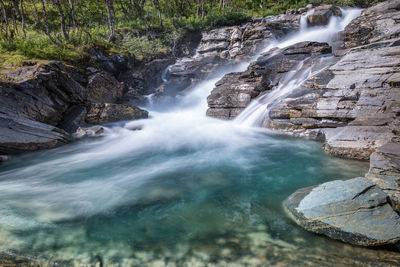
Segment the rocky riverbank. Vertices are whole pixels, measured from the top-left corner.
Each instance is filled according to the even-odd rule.
[[[153,92],[162,82],[161,74],[167,66],[173,63],[176,57],[191,56],[200,38],[200,34],[188,33],[178,44],[171,53],[162,57],[146,58],[139,62],[132,58],[118,54],[107,56],[100,50],[92,48],[89,52],[95,65],[84,70],[63,64],[57,61],[29,66],[22,67],[11,71],[3,72],[0,86],[0,162],[8,159],[10,155],[31,151],[56,147],[71,142],[74,138],[93,135],[84,133],[92,133],[91,125],[101,124],[124,120],[142,119],[148,117],[148,112],[136,107],[146,101],[145,96]]]
[[[372,246],[398,243],[400,236],[397,231],[400,227],[399,207],[400,191],[400,124],[399,118],[400,96],[399,85],[400,65],[400,2],[394,0],[381,3],[365,10],[338,35],[332,47],[325,43],[299,43],[288,47],[265,53],[249,66],[245,72],[228,74],[216,84],[216,87],[208,98],[209,109],[206,114],[216,118],[233,119],[249,105],[251,101],[281,89],[280,84],[287,73],[300,65],[299,72],[316,65],[316,60],[331,55],[331,63],[327,68],[310,77],[289,93],[277,99],[266,107],[267,115],[262,121],[264,127],[298,136],[304,136],[324,140],[323,148],[329,153],[336,156],[366,160],[370,159],[371,168],[365,178],[357,178],[344,182],[339,180],[312,188],[301,189],[288,198],[285,205],[298,224],[310,231],[324,234],[332,238],[358,245]],[[309,27],[318,22],[326,25],[326,17],[340,15],[334,7],[325,6],[316,10],[314,14],[307,17]],[[322,17],[322,10],[326,11]]]

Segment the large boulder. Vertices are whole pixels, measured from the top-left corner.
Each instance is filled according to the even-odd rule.
[[[0,113],[0,154],[13,154],[28,151],[33,151],[43,149],[53,148],[70,142],[71,138],[69,134],[58,128],[50,125],[31,120],[3,114]]]
[[[339,7],[332,5],[322,5],[315,8],[313,14],[308,15],[307,18],[307,24],[310,26],[321,26],[326,25],[329,23],[329,19],[333,16],[342,16],[342,13]]]
[[[261,94],[278,86],[283,77],[303,62],[302,70],[306,69],[316,63],[316,59],[323,55],[331,52],[331,48],[327,43],[307,42],[302,42],[280,50],[275,50],[265,53],[249,66],[246,71],[239,73],[230,73],[224,76],[221,80],[217,82],[215,87],[207,98],[209,107],[207,114],[209,116],[222,119],[233,119],[249,104],[251,100],[257,97]]]
[[[400,217],[392,208],[388,201],[388,197],[376,184],[365,178],[360,177],[345,181],[338,180],[326,183],[313,187],[301,189],[292,194],[284,203],[285,206],[294,219],[296,223],[309,231],[325,235],[331,238],[356,245],[365,246],[377,246],[395,244],[400,241]]]
[[[102,124],[112,122],[127,120],[141,119],[148,118],[148,112],[137,107],[120,104],[103,103],[105,104],[96,104],[92,105],[87,114],[85,119],[87,123],[92,124]]]

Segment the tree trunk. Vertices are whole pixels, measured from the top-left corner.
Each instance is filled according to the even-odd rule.
[[[23,4],[23,0],[20,0],[20,13],[21,17],[22,29],[25,39],[26,37],[25,24],[24,9]]]
[[[181,0],[181,9],[180,18],[183,18],[184,14],[184,7],[185,9],[184,3],[185,5],[184,0]]]
[[[0,2],[2,9],[3,15],[5,22],[6,26],[5,29],[5,33],[6,39],[8,39],[9,25],[9,23],[6,10],[5,6],[2,0],[0,0]]]
[[[204,0],[201,0],[201,16],[203,20],[204,17]]]
[[[171,17],[174,17],[174,7],[173,0],[170,0],[170,9],[171,15],[170,13]]]
[[[76,17],[75,10],[74,0],[69,0],[70,8],[71,12],[72,22],[74,28],[78,28],[77,23]]]
[[[53,43],[57,44],[53,37],[51,35],[49,28],[48,20],[47,16],[46,5],[44,1],[45,0],[41,0],[42,7],[44,19],[45,28],[45,32],[48,37]]]
[[[61,30],[63,34],[65,40],[68,41],[69,39],[68,31],[67,31],[65,23],[65,18],[63,9],[61,4],[59,0],[53,0],[53,2],[56,6],[58,9],[60,14],[61,26]]]
[[[153,2],[158,11],[158,12],[160,27],[163,28],[162,17],[160,6],[159,0],[153,0]]]
[[[114,12],[113,7],[113,0],[105,0],[106,7],[107,11],[108,18],[108,22],[110,30],[110,33],[108,41],[111,42],[115,34],[114,18],[113,15]]]

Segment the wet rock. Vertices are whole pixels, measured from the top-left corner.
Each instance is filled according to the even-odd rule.
[[[170,65],[174,63],[175,59],[171,57],[165,58],[154,58],[146,60],[122,73],[118,74],[118,80],[122,82],[124,89],[125,93],[121,101],[123,103],[129,105],[136,105],[145,101],[144,95],[154,93],[154,88],[156,88],[163,82],[162,78],[162,74],[165,69]]]
[[[85,121],[90,124],[100,124],[119,121],[126,120],[143,119],[148,117],[148,112],[137,107],[119,104],[104,103],[106,104],[96,104],[92,105],[87,114]]]
[[[392,208],[388,202],[388,197],[379,187],[368,179],[360,177],[345,181],[338,180],[311,187],[298,190],[283,203],[293,217],[296,223],[309,231],[325,235],[331,238],[356,245],[365,246],[376,246],[394,244],[400,241],[400,217]]]
[[[326,140],[323,147],[328,152],[333,155],[341,157],[352,158],[364,160],[368,160],[372,152],[374,151],[376,147],[380,146],[389,141],[394,136],[388,128],[389,127],[375,126],[348,126],[344,127],[341,127],[324,130]]]
[[[216,87],[207,98],[209,107],[207,114],[209,116],[222,119],[232,119],[238,115],[250,102],[250,101],[266,91],[274,89],[288,72],[291,71],[303,61],[309,59],[303,66],[304,69],[310,67],[318,56],[325,54],[330,53],[331,49],[328,44],[324,43],[310,42],[302,42],[280,50],[275,50],[264,54],[258,58],[255,62],[250,65],[246,71],[239,73],[230,73],[224,76],[221,80],[216,83]]]
[[[85,79],[77,70],[67,67],[59,62],[52,62],[46,65],[37,65],[33,67],[27,67],[27,71],[21,70],[19,76],[13,76],[18,80],[5,84],[0,82],[0,113],[14,115],[18,117],[29,119],[56,126],[62,118],[62,114],[69,108],[71,104],[84,102],[86,95],[86,88],[84,87]]]
[[[318,129],[325,137],[324,149],[337,156],[361,159],[369,159],[370,154],[378,147],[391,140],[399,137],[400,129],[397,116],[400,105],[400,92],[396,86],[400,70],[397,66],[400,64],[400,47],[397,43],[398,38],[355,48],[349,51],[333,65],[324,71],[312,77],[300,87],[271,107],[269,116],[272,120],[265,124],[266,127],[293,133],[298,136],[300,132],[304,133],[310,129]]]
[[[18,153],[24,151],[31,151],[39,149],[51,148],[71,141],[70,135],[57,127],[63,119],[63,116],[72,105],[83,105],[86,101],[87,92],[85,86],[87,82],[84,75],[79,71],[73,68],[68,67],[59,62],[51,62],[44,65],[38,65],[27,67],[23,67],[19,70],[6,74],[10,80],[8,83],[0,83],[0,105],[1,123],[0,127],[1,137],[0,146],[2,151],[8,151],[7,153]]]
[[[111,103],[117,100],[123,96],[123,88],[117,79],[109,73],[102,71],[89,76],[88,80],[87,91],[87,98],[89,102],[96,103]]]
[[[378,185],[389,196],[392,207],[398,212],[400,212],[400,143],[388,142],[382,146],[377,148],[375,152],[371,154],[370,161],[370,167],[369,171],[366,175],[366,177]]]
[[[319,26],[326,25],[329,23],[329,19],[333,16],[342,16],[342,14],[340,8],[333,5],[322,5],[317,7],[316,7],[313,14],[307,16],[307,22],[309,26]]]
[[[69,133],[74,133],[80,126],[84,126],[86,123],[85,124],[85,119],[87,112],[87,107],[83,105],[73,105],[64,113],[62,121],[58,124],[58,127],[64,130]]]
[[[202,80],[210,77],[221,68],[237,63],[238,61],[250,58],[263,48],[266,42],[279,38],[299,28],[300,15],[280,15],[278,16],[270,16],[262,19],[254,20],[241,26],[232,26],[219,28],[204,32],[195,57],[178,59],[175,64],[170,67],[168,75],[168,81],[159,88],[157,94],[171,95],[173,96],[184,90],[193,86]]]
[[[5,115],[0,113],[0,127],[1,131],[0,138],[0,154],[13,154],[25,151],[35,151],[35,150],[52,148],[61,145],[65,144],[71,141],[71,137],[67,133],[60,129],[43,123],[26,119]]]
[[[86,137],[100,137],[104,135],[105,131],[104,127],[96,125],[97,126],[87,127],[79,127],[73,135],[74,138],[79,139]]]
[[[389,0],[373,6],[363,11],[361,16],[355,19],[345,28],[344,35],[344,40],[346,48],[350,48],[362,45],[400,37],[400,26],[399,22],[400,16],[400,4],[398,0]]]

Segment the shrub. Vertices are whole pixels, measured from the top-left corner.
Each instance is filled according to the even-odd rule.
[[[147,36],[143,36],[137,37],[129,33],[124,38],[122,41],[122,45],[126,50],[128,52],[134,54],[136,58],[141,59],[141,58],[154,55],[168,52],[168,47],[164,44],[160,38],[153,39],[149,40]]]

